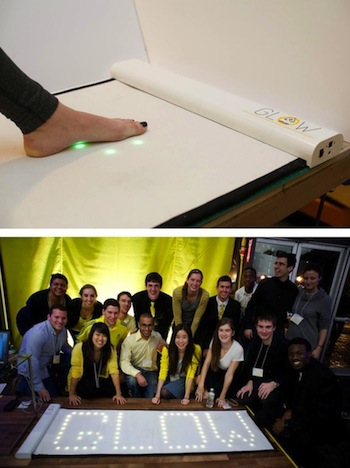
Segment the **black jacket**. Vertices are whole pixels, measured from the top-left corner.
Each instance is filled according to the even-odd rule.
[[[286,408],[292,410],[292,418],[288,422],[288,430],[291,431],[296,438],[304,443],[312,442],[318,444],[331,442],[339,436],[339,432],[341,428],[341,408],[342,400],[340,387],[336,377],[332,371],[326,366],[315,359],[311,358],[310,362],[304,366],[301,372],[295,370],[290,367],[287,383],[285,387],[286,399]]]
[[[159,332],[166,341],[169,330],[171,324],[173,319],[172,298],[171,296],[161,291],[160,291],[159,295],[155,302],[155,331]],[[136,325],[138,325],[139,317],[144,313],[150,313],[151,301],[148,296],[147,290],[143,290],[133,295],[132,300]]]
[[[207,306],[199,324],[197,331],[193,340],[201,346],[202,350],[208,349],[216,327],[219,320],[216,296],[213,296],[209,298]],[[223,317],[227,317],[232,319],[234,323],[235,329],[238,334],[240,323],[240,306],[239,302],[231,298],[230,297],[224,311]]]
[[[46,320],[50,309],[48,302],[48,296],[50,289],[42,290],[32,294],[27,301],[26,306],[21,309],[18,313],[16,319],[17,327],[22,337],[26,331],[30,329],[33,325]],[[71,301],[71,297],[65,294],[65,304],[68,310]]]
[[[251,298],[247,306],[243,322],[243,329],[255,329],[255,318],[260,313],[266,312],[276,317],[277,321],[276,327],[278,331],[283,331],[287,321],[287,312],[291,312],[293,304],[298,293],[298,288],[293,282],[289,280],[282,282],[277,277],[273,277],[261,281]]]

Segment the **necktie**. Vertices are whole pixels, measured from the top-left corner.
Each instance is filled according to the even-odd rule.
[[[150,310],[152,317],[155,317],[155,302],[153,301],[151,301],[150,306]]]
[[[220,304],[219,311],[219,320],[221,320],[223,316],[225,308],[224,304]]]

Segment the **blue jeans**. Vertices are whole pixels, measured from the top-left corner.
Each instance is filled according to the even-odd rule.
[[[130,375],[126,375],[126,383],[131,397],[138,398],[151,398],[155,395],[157,387],[158,375],[158,371],[149,371],[136,367],[141,373],[147,381],[147,387],[142,387],[138,385],[136,378]]]
[[[163,387],[163,389],[165,389],[173,395],[175,399],[180,399],[184,398],[186,378],[182,377],[177,380],[173,381],[168,380]]]
[[[42,382],[45,388],[50,394],[51,397],[54,397],[64,395],[67,384],[67,378],[70,366],[70,362],[71,354],[65,353],[61,353],[60,358],[60,363],[56,368],[49,369],[49,377],[42,380]],[[21,376],[18,381],[16,388],[16,393],[19,395],[31,396],[31,391],[29,383],[27,377]]]

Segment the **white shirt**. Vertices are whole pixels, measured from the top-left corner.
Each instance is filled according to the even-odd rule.
[[[230,365],[232,361],[238,362],[242,362],[244,359],[244,352],[243,348],[238,342],[234,340],[231,346],[227,352],[220,360],[219,365],[220,369],[225,370],[227,370]],[[212,342],[211,341],[210,346],[211,347],[212,346]]]
[[[240,304],[241,306],[241,314],[243,315],[248,304],[250,300],[258,285],[256,282],[251,293],[246,292],[246,291],[244,286],[237,290],[234,297]]]

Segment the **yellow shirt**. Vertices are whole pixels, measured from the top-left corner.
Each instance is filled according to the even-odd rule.
[[[80,315],[77,323],[72,329],[73,331],[80,332],[83,327],[91,320],[92,314],[90,314],[89,318],[85,319],[83,319]]]
[[[69,372],[67,381],[68,385],[68,391],[70,388],[71,378],[75,378],[79,379],[83,376],[84,366],[84,358],[82,348],[83,343],[80,342],[75,345],[72,351],[71,358],[71,366]],[[101,378],[108,378],[109,375],[118,374],[119,372],[117,361],[116,350],[112,348],[111,356],[107,363],[106,372],[100,375]]]
[[[193,337],[196,332],[202,317],[206,309],[209,298],[209,293],[204,289],[202,289],[202,294],[197,308],[194,314],[192,323],[190,325]],[[173,304],[174,320],[176,326],[183,322],[182,317],[182,308],[183,290],[183,286],[180,286],[173,291],[172,304]]]
[[[111,344],[113,345],[115,349],[119,349],[118,348],[128,335],[128,330],[118,319],[114,327],[109,327]],[[100,322],[104,323],[104,315],[96,319],[89,321],[82,329],[76,339],[81,342],[87,340],[91,329],[94,323],[98,323]]]
[[[123,372],[134,377],[140,372],[137,368],[152,371],[157,371],[157,347],[159,343],[163,342],[165,343],[160,333],[153,331],[148,340],[144,339],[139,330],[137,332],[128,336],[122,344],[120,356],[120,366]]]
[[[201,348],[198,344],[194,344],[195,349],[192,358],[191,362],[186,371],[186,384],[189,379],[194,379],[198,366],[200,362],[202,352]],[[168,349],[165,345],[162,350],[161,357],[160,366],[159,379],[164,381],[167,379],[169,370],[169,354]]]

